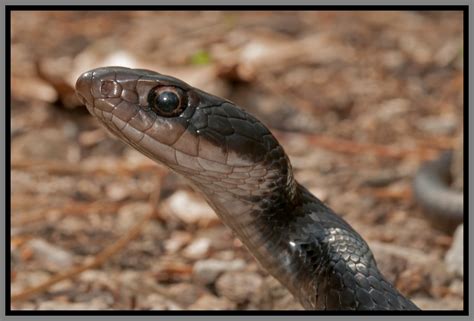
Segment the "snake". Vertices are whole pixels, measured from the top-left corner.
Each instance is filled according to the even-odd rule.
[[[423,163],[417,171],[413,181],[413,190],[416,201],[420,204],[431,221],[441,227],[449,229],[456,227],[463,222],[463,193],[450,187],[448,182],[452,179],[450,170],[453,160],[453,151],[447,151],[442,153],[439,157],[433,160]]]
[[[93,69],[80,75],[76,82],[76,93],[88,110],[105,128],[122,141],[146,156],[183,176],[194,189],[198,190],[223,222],[245,246],[261,266],[287,288],[306,310],[420,310],[413,302],[400,293],[378,268],[374,256],[366,242],[352,226],[296,181],[289,158],[276,138],[263,123],[233,102],[195,88],[179,79],[150,70],[111,66]]]

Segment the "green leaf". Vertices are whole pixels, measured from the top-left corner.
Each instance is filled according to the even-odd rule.
[[[209,52],[203,50],[199,50],[191,56],[191,64],[194,65],[205,65],[210,63],[212,59],[209,53]]]

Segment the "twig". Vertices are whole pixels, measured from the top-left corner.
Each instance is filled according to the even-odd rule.
[[[123,202],[97,202],[91,203],[77,202],[71,201],[66,205],[47,208],[37,209],[34,210],[25,214],[12,217],[12,226],[21,226],[43,220],[48,214],[56,212],[61,218],[65,215],[72,215],[77,214],[81,215],[99,211],[114,211],[118,210],[122,205],[123,207]]]
[[[380,199],[403,200],[411,200],[412,196],[411,189],[408,185],[405,185],[400,188],[395,189],[390,187],[365,188],[362,189],[361,192],[375,197]]]
[[[361,143],[350,140],[348,140],[320,135],[296,133],[287,133],[275,130],[273,130],[276,137],[283,140],[287,140],[291,137],[294,137],[305,140],[308,144],[315,145],[336,152],[351,154],[370,153],[374,154],[380,157],[384,157],[400,159],[410,155],[416,155],[424,160],[433,159],[438,153],[440,149],[434,148],[421,147],[413,148],[407,148],[395,147],[377,144],[367,143]]]
[[[80,174],[91,175],[117,175],[121,174],[128,175],[134,175],[138,172],[154,172],[160,174],[164,173],[166,171],[159,167],[154,163],[143,163],[136,166],[131,166],[129,167],[118,164],[114,166],[110,163],[103,165],[91,167],[87,167],[82,164],[54,161],[34,161],[23,159],[12,159],[11,168],[18,170],[26,170],[45,171],[51,174],[66,175],[76,175]]]
[[[43,292],[53,285],[59,282],[76,276],[84,271],[101,265],[105,262],[112,256],[118,252],[128,244],[132,240],[139,235],[140,231],[151,218],[158,215],[156,208],[159,200],[159,187],[156,192],[152,194],[150,198],[151,210],[134,226],[123,236],[114,243],[106,248],[93,258],[91,262],[75,267],[63,273],[58,273],[39,285],[29,288],[19,293],[12,295],[12,302],[18,302],[27,299],[32,296]]]

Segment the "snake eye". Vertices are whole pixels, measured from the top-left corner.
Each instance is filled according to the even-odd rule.
[[[155,111],[159,115],[167,117],[171,117],[179,115],[184,109],[186,105],[186,99],[185,95],[181,89],[174,87],[165,86],[167,87],[157,87],[153,89],[150,93],[148,97],[148,102],[151,109]]]

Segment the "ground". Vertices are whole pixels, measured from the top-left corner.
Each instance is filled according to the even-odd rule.
[[[450,12],[123,12],[13,12],[12,17],[11,178],[11,271],[12,309],[302,309],[298,302],[254,261],[251,255],[220,221],[199,195],[190,189],[181,179],[108,135],[79,103],[72,90],[75,79],[82,72],[97,66],[116,65],[146,68],[173,75],[201,89],[229,99],[253,113],[273,130],[291,158],[297,179],[344,218],[367,240],[383,273],[405,294],[423,309],[463,309],[462,276],[451,271],[444,258],[453,241],[453,231],[435,229],[411,196],[411,179],[422,161],[436,157],[442,150],[454,148],[463,131],[463,42],[462,13]]]

